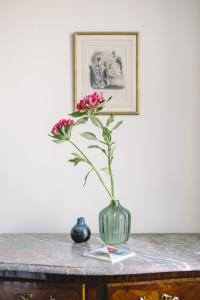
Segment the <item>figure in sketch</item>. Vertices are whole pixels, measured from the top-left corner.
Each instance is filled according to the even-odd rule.
[[[107,74],[108,80],[110,85],[113,86],[122,86],[123,84],[123,78],[122,63],[121,58],[118,56],[117,58],[115,51],[112,51],[112,56],[110,64],[108,65]]]
[[[101,51],[97,52],[97,50],[93,55],[91,59],[91,65],[89,66],[90,72],[90,79],[91,87],[94,89],[122,89],[125,87],[124,86],[123,66],[121,57],[116,55],[116,51]]]
[[[105,63],[103,59],[103,57],[101,53],[98,54],[94,56],[92,61],[93,61],[92,65],[88,66],[90,67],[90,79],[91,85],[93,89],[101,89],[105,88],[107,84],[106,73],[106,68]]]

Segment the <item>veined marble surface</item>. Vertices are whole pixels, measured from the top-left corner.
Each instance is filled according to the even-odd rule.
[[[0,271],[13,271],[36,272],[59,274],[98,275],[113,275],[138,274],[162,272],[183,271],[200,271],[200,234],[132,234],[130,240],[122,246],[136,252],[135,256],[114,264],[85,257],[82,255],[82,253],[99,247],[103,244],[97,235],[93,235],[88,243],[80,244],[74,244],[69,235],[65,234],[0,234]]]

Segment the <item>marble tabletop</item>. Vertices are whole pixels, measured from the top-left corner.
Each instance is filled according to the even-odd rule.
[[[112,275],[143,274],[179,271],[200,271],[200,234],[132,234],[128,242],[122,246],[135,252],[134,256],[123,261],[114,264],[89,258],[82,256],[83,252],[101,247],[102,243],[97,234],[93,235],[88,243],[78,244],[74,244],[68,234],[0,234],[0,271],[15,271],[57,274],[84,275]]]

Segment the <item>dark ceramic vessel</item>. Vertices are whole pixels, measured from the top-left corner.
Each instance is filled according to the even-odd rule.
[[[85,223],[85,219],[82,217],[81,217],[77,219],[77,222],[75,226],[74,225],[71,231],[71,237],[74,242],[79,243],[85,242],[88,241],[91,235],[91,233],[90,229]]]

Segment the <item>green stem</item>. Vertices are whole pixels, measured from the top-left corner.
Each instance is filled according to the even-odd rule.
[[[114,182],[112,170],[111,165],[111,148],[109,143],[107,144],[108,148],[108,165],[110,177],[111,187],[112,200],[113,198],[115,201],[114,186]]]
[[[87,157],[79,147],[70,140],[68,140],[79,152],[87,161],[90,165],[98,177],[103,186],[111,198],[113,200],[114,200],[112,194],[107,187],[104,182],[99,173],[93,164]]]

